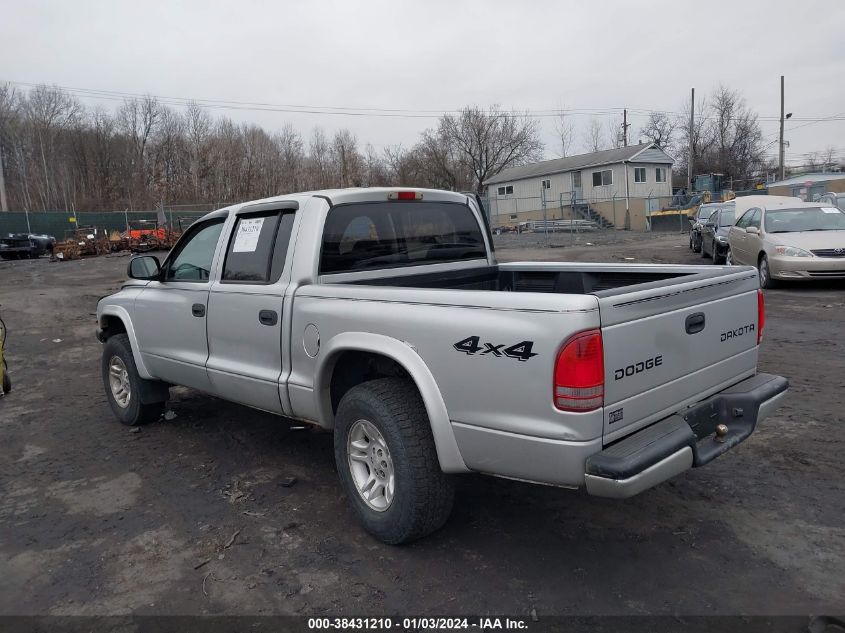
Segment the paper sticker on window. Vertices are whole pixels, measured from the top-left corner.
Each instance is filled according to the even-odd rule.
[[[263,216],[262,218],[246,219],[241,219],[239,223],[238,228],[233,247],[233,252],[252,252],[256,251],[257,246],[264,220]]]
[[[822,207],[822,212],[826,214],[833,214],[842,213],[840,212],[842,211],[837,208],[829,207]]]

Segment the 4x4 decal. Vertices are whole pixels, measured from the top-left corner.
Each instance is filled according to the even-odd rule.
[[[482,352],[478,355],[489,355],[495,357],[501,357],[503,356],[516,359],[523,362],[538,354],[532,352],[534,341],[524,341],[505,347],[506,344],[480,343],[480,336],[470,336],[454,344],[453,347],[458,351],[469,355],[473,355]]]

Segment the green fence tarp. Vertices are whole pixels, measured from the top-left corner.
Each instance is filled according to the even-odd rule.
[[[78,227],[95,227],[108,231],[117,230],[122,231],[126,230],[127,216],[129,221],[146,220],[156,220],[157,211],[141,212],[80,212],[76,214],[58,211],[52,212],[14,212],[0,213],[0,237],[12,233],[27,233],[51,235],[58,240],[64,239],[68,233]],[[196,219],[207,212],[174,212],[166,211],[167,224],[172,221],[174,229],[179,229],[179,218]],[[76,216],[76,222],[72,221]]]

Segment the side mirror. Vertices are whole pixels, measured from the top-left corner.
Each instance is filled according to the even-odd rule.
[[[752,226],[748,226],[745,231],[749,234],[758,235],[759,231],[758,227]]]
[[[128,265],[127,275],[131,278],[141,280],[155,280],[159,278],[161,274],[161,267],[158,259],[154,256],[140,256],[131,259]]]

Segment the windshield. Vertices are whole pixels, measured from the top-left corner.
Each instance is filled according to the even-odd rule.
[[[792,209],[767,210],[765,218],[765,228],[768,233],[776,233],[835,230],[845,230],[845,214],[839,208],[826,206]]]
[[[719,226],[722,227],[732,226],[735,222],[735,211],[725,209],[720,213],[719,220]]]

